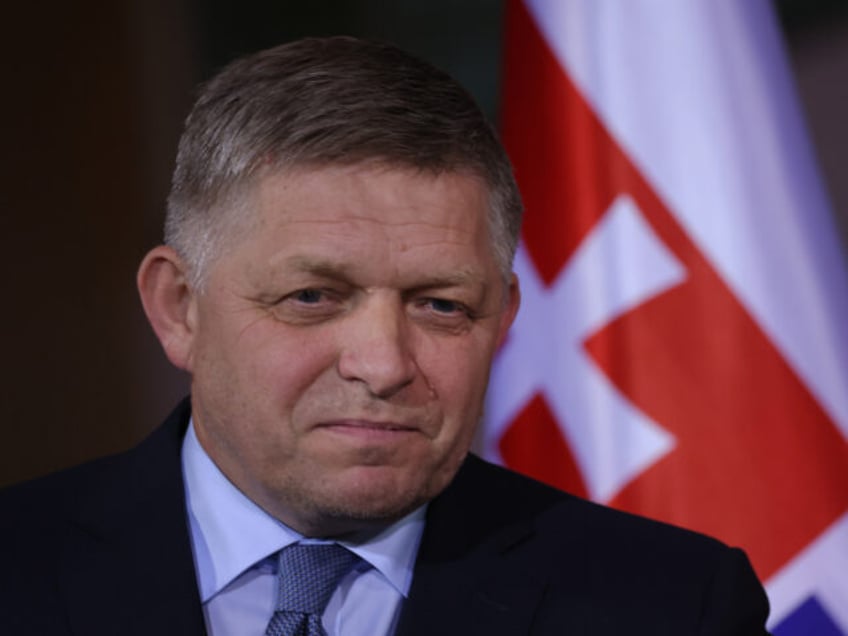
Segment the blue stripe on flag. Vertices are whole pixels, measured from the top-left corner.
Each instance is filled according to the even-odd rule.
[[[810,597],[776,627],[773,631],[774,636],[848,636],[845,632],[841,631],[834,621],[830,617],[815,597]]]

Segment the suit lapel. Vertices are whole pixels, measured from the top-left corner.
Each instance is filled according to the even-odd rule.
[[[396,636],[456,636],[480,633],[489,636],[514,636],[528,633],[535,609],[544,591],[544,585],[529,578],[513,577],[508,569],[498,569],[495,565],[499,559],[493,558],[485,569],[473,572],[449,563],[421,563],[416,569],[412,590],[404,608]]]
[[[200,636],[205,633],[187,526],[180,458],[181,440],[189,417],[187,401],[169,419],[165,425],[134,450],[113,460],[102,473],[104,483],[80,505],[81,514],[72,522],[57,562],[60,589],[65,599],[73,632],[92,636],[115,633]]]
[[[454,635],[480,633],[489,636],[511,636],[528,633],[536,609],[544,593],[546,581],[537,577],[520,559],[513,558],[515,548],[533,537],[533,525],[522,519],[502,523],[494,522],[481,510],[490,510],[486,504],[479,502],[479,493],[487,491],[479,470],[479,460],[470,457],[450,487],[429,505],[425,531],[415,567],[412,587],[402,613],[396,636]]]

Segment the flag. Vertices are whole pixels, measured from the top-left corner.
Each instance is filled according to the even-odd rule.
[[[515,266],[522,287],[522,308],[493,368],[480,447],[485,456],[554,485],[602,503],[704,532],[746,550],[773,603],[770,625],[778,636],[848,634],[848,279],[832,217],[804,130],[774,14],[766,0],[692,0],[684,3],[653,0],[509,0],[506,9],[502,133],[526,205],[525,223]]]

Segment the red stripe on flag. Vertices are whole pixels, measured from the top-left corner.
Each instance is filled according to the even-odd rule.
[[[563,436],[555,418],[541,394],[536,394],[521,411],[500,441],[499,450],[507,466],[523,466],[525,474],[539,480],[582,497],[587,498],[587,489],[567,443]]]
[[[624,396],[677,438],[674,450],[624,487],[612,503],[626,509],[706,532],[747,549],[761,578],[769,577],[848,508],[848,442],[677,222],[675,218],[604,127],[556,61],[520,1],[508,4],[507,16],[503,132],[527,208],[524,240],[544,283],[552,283],[576,248],[618,195],[629,194],[655,232],[687,270],[687,281],[620,317],[585,342],[589,353]],[[517,441],[513,436],[537,434],[525,417],[505,433],[511,447],[534,448],[534,443]],[[524,455],[506,456],[508,465],[531,474],[539,470]],[[542,439],[551,438],[544,416],[540,427]]]
[[[520,2],[507,2],[506,18],[503,96],[502,138],[511,158],[527,212],[523,226],[523,237],[540,278],[548,285],[553,281],[578,245],[613,201],[616,191],[611,182],[616,179],[608,153],[609,146],[598,136],[601,132],[593,122],[594,116],[584,105],[573,98],[573,88],[562,80],[562,71],[542,40]]]

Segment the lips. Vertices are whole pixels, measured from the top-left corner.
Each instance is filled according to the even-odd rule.
[[[374,449],[379,448],[392,448],[396,450],[400,447],[406,446],[415,439],[420,439],[421,429],[412,425],[390,421],[377,421],[361,419],[344,419],[323,422],[316,427],[316,432],[330,435],[339,442],[357,447]]]
[[[357,419],[345,419],[325,422],[320,423],[317,428],[336,430],[343,432],[347,431],[353,433],[361,432],[364,433],[372,432],[379,433],[401,433],[418,432],[417,426],[388,421],[377,421]]]

